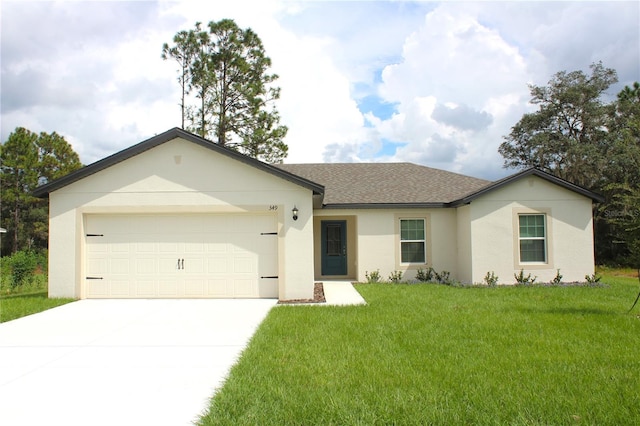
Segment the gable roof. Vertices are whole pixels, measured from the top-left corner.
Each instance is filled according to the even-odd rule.
[[[601,195],[591,191],[536,168],[529,168],[491,183],[483,188],[472,192],[457,200],[450,204],[452,208],[460,205],[467,204],[484,194],[502,187],[521,179],[530,176],[536,176],[542,179],[584,196],[591,199],[595,202],[604,202],[605,198]]]
[[[324,208],[339,208],[348,207],[353,208],[418,207],[442,207],[474,191],[486,187],[490,181],[410,163],[344,163],[332,164],[323,163],[319,164],[280,164],[276,167],[321,184],[325,187]]]
[[[410,163],[349,163],[283,164],[273,165],[262,162],[178,128],[169,130],[39,187],[34,191],[33,196],[45,198],[52,192],[169,141],[180,138],[261,170],[313,191],[315,208],[356,208],[455,207],[468,203],[485,194],[528,176],[536,176],[598,202],[605,201],[602,196],[538,169],[530,168],[493,182],[460,174]]]
[[[33,195],[44,199],[52,192],[135,156],[169,141],[180,138],[196,144],[276,176],[313,191],[317,195],[321,195],[325,192],[323,186],[299,176],[294,175],[286,171],[227,148],[178,128],[174,128],[130,147],[82,168],[63,177],[36,188]]]

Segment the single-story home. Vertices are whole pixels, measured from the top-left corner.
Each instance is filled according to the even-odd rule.
[[[520,269],[548,282],[560,271],[566,281],[581,281],[594,271],[592,203],[602,201],[600,195],[533,168],[493,182],[409,163],[333,164],[267,164],[218,145],[176,127],[38,188],[34,195],[50,199],[49,254],[49,297],[108,298],[278,298],[282,300],[312,298],[315,282],[325,280],[364,281],[366,274],[378,270],[383,279],[398,270],[409,280],[422,268],[450,272],[452,278],[466,283],[480,283],[489,271],[498,276],[500,283],[510,284]]]

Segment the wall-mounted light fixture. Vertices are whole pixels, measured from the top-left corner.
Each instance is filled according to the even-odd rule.
[[[295,205],[292,210],[292,215],[294,221],[298,219],[298,215],[299,211],[297,207]]]

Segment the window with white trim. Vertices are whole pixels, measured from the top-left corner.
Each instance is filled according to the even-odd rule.
[[[535,263],[547,263],[547,247],[546,214],[519,214],[519,241],[520,263],[526,263],[530,262]]]
[[[401,263],[415,263],[426,264],[426,228],[425,219],[400,219],[400,241]]]

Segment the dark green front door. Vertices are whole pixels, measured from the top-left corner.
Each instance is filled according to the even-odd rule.
[[[322,275],[347,275],[347,257],[346,234],[346,221],[321,221],[321,227],[322,265]]]

